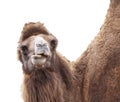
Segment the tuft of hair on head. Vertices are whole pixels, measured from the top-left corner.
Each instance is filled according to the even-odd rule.
[[[49,35],[50,34],[48,30],[46,28],[43,23],[39,22],[33,23],[35,22],[30,22],[25,24],[21,33],[20,42],[21,42],[30,37],[31,36],[40,34],[44,34]]]

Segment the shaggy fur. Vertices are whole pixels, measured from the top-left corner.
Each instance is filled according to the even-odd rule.
[[[39,34],[43,34],[47,37],[46,38],[53,35],[49,33],[47,29],[39,22],[35,23],[31,23],[25,24],[25,25],[22,32],[19,43],[18,50],[18,57],[21,62],[22,62],[23,66],[24,77],[23,88],[23,96],[24,102],[70,102],[71,98],[72,88],[72,74],[69,68],[69,64],[68,61],[57,52],[55,48],[52,52],[52,57],[50,61],[50,66],[45,66],[45,68],[32,70],[33,71],[28,71],[26,67],[28,67],[27,65],[25,68],[24,64],[24,60],[22,59],[22,55],[20,47],[23,41],[27,41],[27,37],[28,38],[35,35],[35,36]]]
[[[73,69],[73,76],[68,62],[64,57],[63,57],[55,50],[53,50],[52,55],[51,63],[50,66],[43,69],[33,70],[29,72],[24,66],[23,69],[24,74],[23,91],[23,96],[24,102],[120,102],[120,0],[110,0],[111,3],[107,14],[106,19],[99,33],[88,47],[87,49],[82,55],[74,64],[75,65],[71,66]],[[20,48],[21,43],[27,39],[28,38],[34,35],[43,34],[47,36],[48,38],[50,34],[51,35],[46,28],[42,24],[38,22],[39,23],[30,23],[25,25],[22,32],[19,43],[18,51],[18,55],[19,59],[22,63],[23,65],[22,55],[19,48]]]
[[[76,62],[75,65],[74,73],[76,77],[76,82],[79,81],[78,84],[80,89],[79,93],[80,91],[81,102],[120,102],[120,0],[109,0],[111,1],[109,9],[107,14],[106,19],[99,33],[89,46],[88,48]]]

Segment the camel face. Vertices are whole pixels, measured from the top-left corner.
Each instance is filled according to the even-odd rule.
[[[50,48],[49,44],[46,40],[39,36],[40,37],[36,36],[38,37],[35,37],[34,42],[34,53],[35,51],[34,55],[31,56],[31,60],[33,65],[38,67],[38,68],[45,64],[46,60],[47,62],[47,57],[50,57],[51,55]]]
[[[51,62],[51,59],[53,55],[52,55],[53,53],[56,49],[57,43],[57,39],[53,36],[51,35],[39,34],[35,36],[32,36],[28,38],[24,41],[22,42],[20,46],[20,50],[22,58],[23,66],[29,70],[30,70],[30,71],[34,69],[38,69],[42,68],[49,67]]]

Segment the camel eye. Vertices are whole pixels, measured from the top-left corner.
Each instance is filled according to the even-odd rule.
[[[52,41],[51,39],[51,44],[52,48],[56,48],[57,44],[57,40],[53,39]]]
[[[23,54],[26,55],[27,55],[27,51],[28,49],[26,45],[22,45],[21,48]]]
[[[21,48],[22,52],[23,51],[27,50],[27,46],[26,45],[22,45]]]

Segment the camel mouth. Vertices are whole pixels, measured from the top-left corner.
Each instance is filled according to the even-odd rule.
[[[36,59],[46,58],[49,56],[44,54],[40,54],[38,55],[34,55],[31,57],[35,59],[38,60]]]
[[[39,54],[41,55],[32,55],[31,57],[31,61],[34,66],[40,67],[46,63],[47,59],[48,56],[44,54]]]

